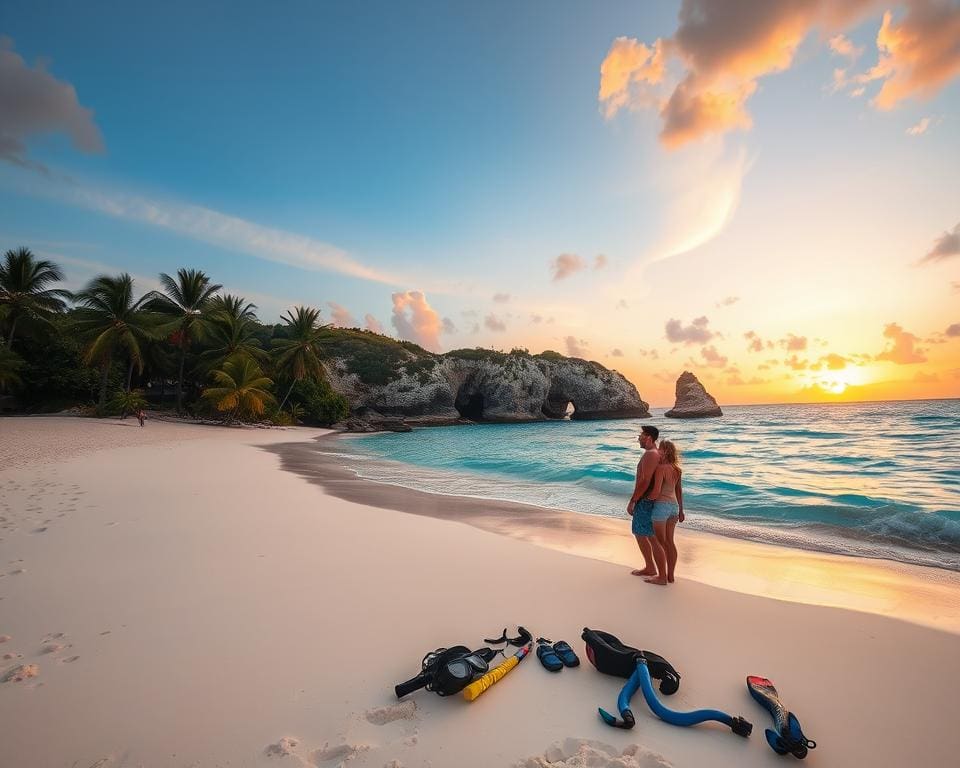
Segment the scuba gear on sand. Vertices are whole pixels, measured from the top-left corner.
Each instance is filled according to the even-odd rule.
[[[485,638],[484,642],[490,645],[497,645],[504,643],[517,647],[522,647],[533,642],[533,636],[529,631],[522,626],[517,626],[518,636],[513,638],[507,637],[507,630],[505,627],[500,637],[495,639]]]
[[[753,726],[741,717],[733,717],[717,710],[701,710],[683,713],[669,709],[660,702],[654,691],[651,678],[660,679],[660,691],[667,696],[675,693],[679,688],[680,674],[667,660],[655,653],[626,645],[615,636],[606,632],[584,628],[582,635],[589,660],[602,673],[628,679],[618,698],[618,708],[621,720],[602,709],[598,710],[605,723],[614,727],[630,729],[635,726],[635,719],[630,707],[630,700],[637,690],[641,690],[648,705],[655,714],[666,722],[676,725],[687,726],[710,720],[715,720],[729,726],[738,735],[749,736]]]
[[[630,708],[630,699],[636,691],[640,689],[648,706],[661,719],[676,726],[690,726],[709,721],[716,721],[728,726],[736,734],[746,738],[752,733],[752,724],[739,716],[731,716],[719,710],[705,709],[686,712],[679,712],[668,708],[659,701],[653,688],[647,661],[642,656],[637,659],[635,672],[628,680],[618,698],[618,709],[622,718],[622,722],[601,708],[599,714],[606,724],[614,727],[630,729],[635,725],[635,719]]]
[[[458,693],[476,679],[486,674],[489,670],[489,663],[496,655],[497,651],[485,647],[472,652],[465,646],[455,646],[451,648],[439,648],[425,656],[422,661],[422,671],[417,676],[395,686],[395,693],[398,699],[423,687],[442,696],[447,696]]]
[[[503,678],[527,656],[533,644],[529,643],[491,671],[469,685],[463,690],[464,698],[468,701],[473,701]]]
[[[816,742],[808,739],[804,736],[799,721],[793,713],[786,709],[781,700],[776,689],[770,680],[757,676],[748,676],[746,680],[748,689],[752,697],[770,713],[774,720],[775,729],[766,729],[765,733],[768,743],[777,754],[784,755],[789,753],[802,760],[807,756],[808,750],[816,747]]]
[[[665,695],[671,695],[678,690],[681,676],[671,664],[661,656],[650,651],[638,649],[624,644],[614,635],[603,631],[584,628],[581,636],[586,645],[586,654],[591,663],[602,673],[628,679],[634,674],[636,667],[636,659],[640,657],[646,659],[650,675],[660,681],[660,691]]]

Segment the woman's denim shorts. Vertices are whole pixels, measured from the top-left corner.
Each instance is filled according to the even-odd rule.
[[[653,507],[651,517],[653,521],[663,522],[668,520],[673,517],[677,517],[679,513],[679,504],[675,501],[655,501]]]

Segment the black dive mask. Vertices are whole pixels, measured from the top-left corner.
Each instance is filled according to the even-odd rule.
[[[440,648],[426,655],[422,661],[422,671],[418,676],[395,686],[395,692],[398,698],[418,689],[425,687],[443,697],[458,693],[479,677],[487,673],[490,662],[497,652],[487,647],[472,651],[465,646],[455,646],[451,648]]]

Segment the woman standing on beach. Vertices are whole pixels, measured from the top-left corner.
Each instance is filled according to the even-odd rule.
[[[665,552],[667,569],[665,574],[661,573],[654,579],[647,579],[652,583],[661,585],[674,582],[674,573],[678,555],[674,539],[676,524],[684,520],[681,480],[682,473],[679,463],[678,452],[674,443],[663,439],[659,444],[660,462],[655,472],[653,490],[649,498],[654,500],[652,516],[655,537]]]

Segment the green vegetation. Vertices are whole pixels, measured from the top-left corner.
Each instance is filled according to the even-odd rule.
[[[414,375],[427,374],[436,362],[435,356],[412,342],[398,341],[366,330],[325,328],[321,340],[326,357],[342,359],[347,364],[346,372],[357,376],[362,383],[370,385],[384,385],[401,378],[401,367]]]
[[[272,380],[266,377],[253,359],[243,356],[237,356],[224,362],[223,367],[213,372],[212,376],[217,386],[207,387],[202,396],[213,404],[218,411],[226,413],[228,422],[238,418],[255,419],[263,415],[268,405],[274,404],[275,400],[269,390],[273,384]]]
[[[347,416],[349,405],[327,382],[321,360],[326,355],[320,340],[328,331],[319,324],[319,310],[303,307],[292,310],[281,325],[262,325],[256,317],[256,307],[239,296],[219,293],[221,287],[199,270],[179,269],[174,276],[160,274],[162,292],[137,293],[134,279],[127,274],[97,276],[75,295],[55,285],[65,277],[58,265],[35,257],[27,248],[8,251],[0,262],[0,391],[5,399],[4,408],[28,412],[47,412],[76,407],[86,410],[96,402],[95,414],[129,413],[144,407],[163,409],[172,398],[178,411],[196,415],[216,414],[230,421],[270,419],[276,423],[306,422],[327,425]],[[287,410],[277,407],[273,389],[282,384]],[[406,357],[412,353],[390,340]]]

